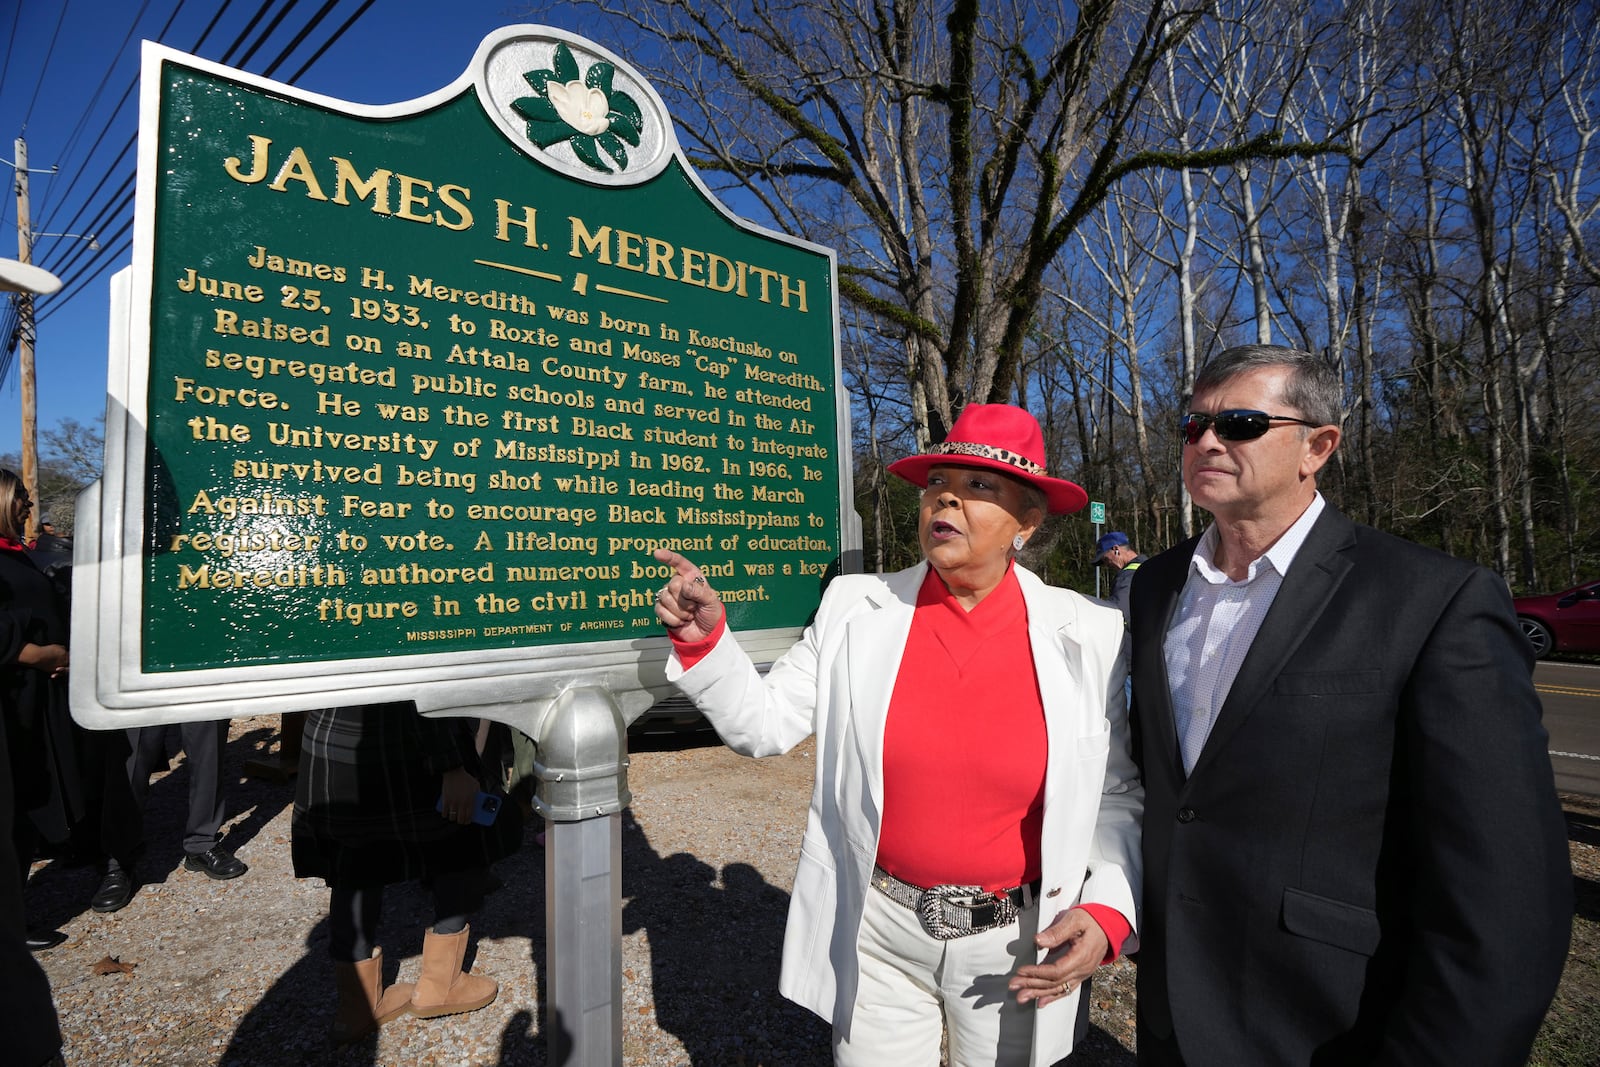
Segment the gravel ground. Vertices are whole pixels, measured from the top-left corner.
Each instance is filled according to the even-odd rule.
[[[152,785],[140,889],[127,909],[106,916],[86,909],[99,872],[58,862],[35,864],[27,900],[31,918],[69,934],[66,944],[38,955],[52,982],[69,1065],[284,1065],[289,1064],[542,1065],[548,1062],[539,995],[545,966],[543,852],[532,843],[495,867],[503,884],[474,919],[475,970],[500,981],[499,999],[481,1012],[431,1021],[401,1017],[374,1038],[336,1052],[324,1038],[333,1007],[333,975],[325,953],[327,891],[319,881],[294,879],[288,850],[293,786],[244,777],[242,764],[275,746],[277,718],[235,719],[227,752],[230,822],[225,843],[252,867],[243,878],[220,883],[180,867],[187,774],[181,759]],[[777,994],[780,945],[814,759],[811,741],[784,757],[755,761],[736,756],[712,741],[636,744],[628,774],[634,802],[623,818],[623,1051],[627,1065],[828,1065],[828,1026]],[[1121,961],[1094,981],[1091,1034],[1073,1061],[1075,1067],[1133,1064],[1133,967]],[[389,979],[414,980],[431,905],[418,886],[390,888],[382,938]],[[1582,878],[1600,878],[1600,847],[1574,839],[1574,859]],[[96,975],[96,964],[109,957],[132,969]]]

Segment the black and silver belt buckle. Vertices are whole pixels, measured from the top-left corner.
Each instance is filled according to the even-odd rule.
[[[916,912],[925,932],[937,940],[950,940],[981,932],[994,927],[1008,924],[1017,916],[1017,907],[1008,897],[998,897],[976,886],[939,885],[923,891],[917,903]]]

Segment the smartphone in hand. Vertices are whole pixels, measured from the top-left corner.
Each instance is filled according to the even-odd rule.
[[[489,826],[495,822],[503,799],[494,794],[480,791],[476,795],[474,806],[472,821],[478,825]],[[436,810],[442,814],[444,810],[444,800],[442,794],[436,806]]]

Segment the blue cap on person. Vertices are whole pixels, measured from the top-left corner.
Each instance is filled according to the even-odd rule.
[[[1119,531],[1111,531],[1101,536],[1097,542],[1097,552],[1092,562],[1096,564],[1100,563],[1109,552],[1118,547],[1125,546],[1130,543],[1127,535]]]
[[[1087,493],[1073,482],[1047,475],[1042,432],[1035,417],[1020,408],[1006,404],[968,404],[961,412],[944,441],[926,452],[901,459],[889,465],[889,471],[920,487],[926,487],[929,469],[940,464],[996,470],[1032,485],[1044,494],[1050,514],[1074,513],[1087,505]]]

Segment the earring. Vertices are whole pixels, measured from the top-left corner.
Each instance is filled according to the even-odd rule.
[[[1012,543],[1012,546],[1015,551],[1021,551],[1026,543],[1026,539],[1019,533],[1014,536]]]

